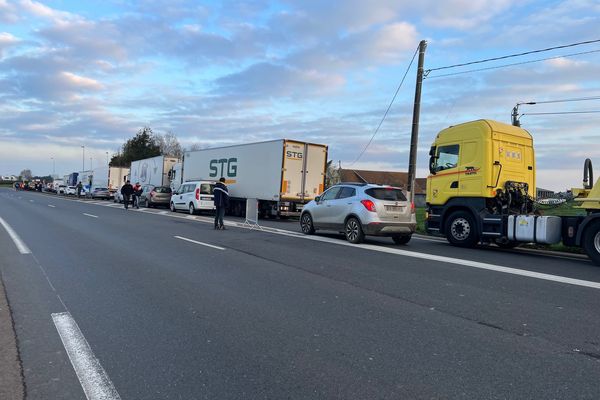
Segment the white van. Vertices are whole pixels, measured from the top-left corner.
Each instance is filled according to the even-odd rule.
[[[179,210],[183,210],[188,211],[191,215],[201,211],[210,211],[215,210],[213,192],[216,182],[212,181],[190,181],[182,183],[177,191],[173,192],[171,198],[170,207],[171,211],[175,212]]]

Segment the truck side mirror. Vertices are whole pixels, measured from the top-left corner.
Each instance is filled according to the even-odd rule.
[[[435,175],[437,171],[436,170],[436,159],[437,161],[436,152],[437,151],[436,146],[431,146],[429,153],[430,157],[429,164],[429,170],[432,175]]]

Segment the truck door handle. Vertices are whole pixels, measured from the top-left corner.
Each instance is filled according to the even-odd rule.
[[[458,188],[458,181],[453,181],[451,184],[450,188]]]

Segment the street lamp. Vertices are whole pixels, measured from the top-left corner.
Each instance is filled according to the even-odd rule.
[[[51,157],[51,159],[53,163],[53,177],[54,179],[55,171],[55,161],[54,157]]]
[[[107,165],[108,167],[109,161],[109,153],[108,151],[104,153],[106,154]]]
[[[85,171],[85,146],[83,145],[81,146],[82,150],[82,171]]]

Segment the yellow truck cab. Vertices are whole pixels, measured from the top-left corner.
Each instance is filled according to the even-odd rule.
[[[519,127],[490,120],[477,120],[450,127],[439,132],[430,150],[429,168],[430,174],[427,179],[427,197],[426,229],[430,234],[444,234],[450,243],[458,246],[471,247],[480,242],[494,242],[502,247],[513,247],[521,242],[556,243],[562,240],[567,245],[583,246],[588,254],[596,263],[600,264],[600,199],[596,199],[599,188],[593,189],[591,163],[586,159],[585,183],[590,175],[590,185],[579,193],[587,196],[584,205],[589,215],[580,217],[541,216],[536,213],[535,156],[532,136],[529,132]]]

